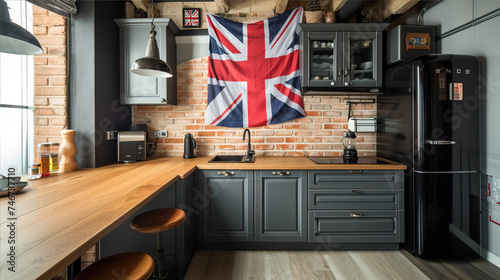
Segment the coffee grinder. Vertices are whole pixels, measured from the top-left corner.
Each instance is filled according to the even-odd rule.
[[[344,147],[343,156],[342,156],[344,164],[353,164],[357,163],[358,159],[356,148],[356,137],[355,133],[349,130],[345,132],[344,131],[342,142]]]

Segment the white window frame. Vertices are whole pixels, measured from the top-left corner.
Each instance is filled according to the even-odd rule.
[[[33,104],[34,94],[34,67],[33,56],[0,53],[0,64],[4,63],[0,69],[0,82],[2,85],[0,89],[0,108],[3,112],[0,121],[0,174],[7,176],[7,169],[13,167],[16,171],[16,176],[27,174],[27,167],[30,162],[33,162],[34,125],[33,116],[34,108]],[[33,13],[32,4],[23,0],[6,1],[8,6],[11,20],[31,32],[33,28]],[[8,60],[15,60],[20,61],[21,72],[21,76],[18,81],[13,81],[5,78],[6,74],[2,75],[6,71]],[[15,119],[9,119],[7,112],[16,112]],[[9,150],[12,145],[12,141],[20,141],[20,145],[14,145],[14,151]],[[12,101],[10,97],[21,94],[21,98],[17,101]],[[13,87],[9,89],[8,85],[18,83],[19,87]],[[19,121],[19,111],[21,119]]]

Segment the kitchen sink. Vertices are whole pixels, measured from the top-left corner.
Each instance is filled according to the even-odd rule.
[[[209,160],[209,163],[214,162],[222,162],[243,163],[248,162],[253,163],[254,161],[254,157],[252,154],[251,161],[245,161],[246,156],[244,155],[217,155],[215,156]]]

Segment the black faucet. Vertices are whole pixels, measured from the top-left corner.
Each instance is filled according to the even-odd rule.
[[[255,151],[253,150],[251,150],[251,140],[250,131],[249,129],[245,129],[243,135],[243,141],[245,141],[245,136],[248,131],[248,146],[247,153],[246,157],[244,161],[247,162],[252,162],[253,156],[254,154],[255,156]]]

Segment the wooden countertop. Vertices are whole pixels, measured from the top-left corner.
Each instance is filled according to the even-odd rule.
[[[0,198],[1,244],[1,258],[0,279],[49,279],[70,264],[106,235],[134,214],[157,195],[179,179],[185,178],[198,169],[294,170],[347,170],[373,170],[377,169],[388,170],[403,170],[407,167],[398,163],[378,164],[358,164],[354,165],[334,164],[316,164],[305,157],[256,157],[255,163],[208,163],[209,157],[202,157],[191,159],[183,159],[179,157],[168,157],[152,159],[142,162],[127,164],[115,164],[93,169],[87,169],[51,176],[37,180],[29,181],[29,186],[16,195],[14,207],[16,220],[16,260],[15,273],[8,271],[6,260],[9,247],[7,241],[10,234],[7,225],[12,221],[8,219],[7,211],[9,201],[6,197]]]

